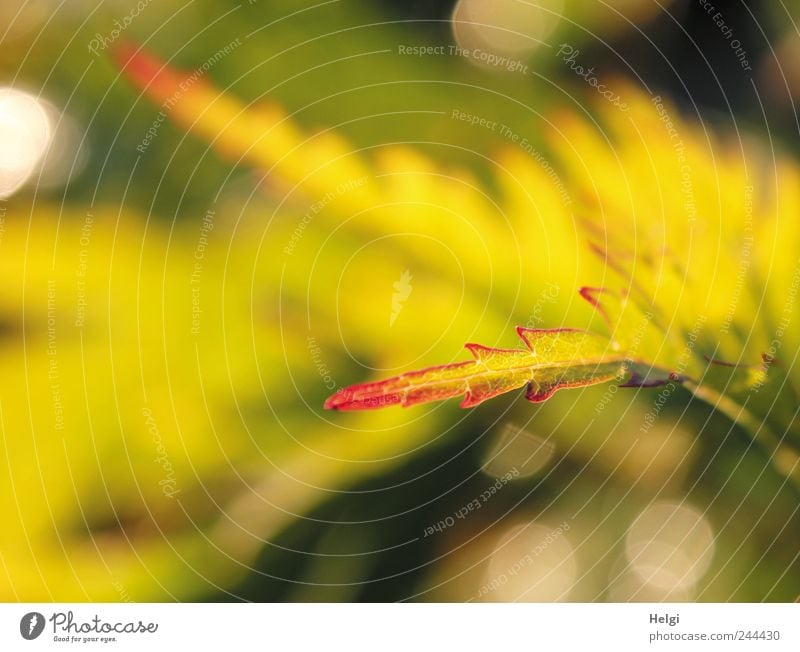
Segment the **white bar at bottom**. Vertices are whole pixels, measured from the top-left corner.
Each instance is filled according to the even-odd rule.
[[[384,652],[448,650],[491,652],[497,650],[587,649],[598,650],[671,650],[800,651],[800,604],[352,604],[6,604],[0,605],[0,650],[165,650],[218,649],[234,651],[249,650],[304,650]]]

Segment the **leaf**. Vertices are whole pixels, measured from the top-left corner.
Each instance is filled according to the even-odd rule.
[[[527,385],[526,398],[534,403],[544,401],[560,388],[585,386],[610,381],[624,373],[626,358],[612,348],[607,337],[577,329],[530,329],[517,326],[517,333],[527,347],[523,349],[492,348],[472,343],[465,345],[475,359],[415,371],[377,382],[350,386],[339,391],[325,402],[326,409],[348,410],[373,409],[399,404],[405,407],[421,403],[446,399],[464,394],[461,408],[472,407],[501,394]]]
[[[277,175],[290,187],[299,185],[316,196],[323,197],[331,193],[355,211],[372,205],[375,200],[369,166],[358,155],[350,144],[335,131],[330,130],[314,134],[305,133],[278,105],[263,99],[253,105],[247,105],[230,94],[221,92],[199,72],[185,72],[173,67],[130,41],[121,40],[112,50],[116,63],[132,83],[143,91],[173,122],[210,142],[222,156],[235,163],[244,160],[262,171]],[[354,183],[358,184],[359,192],[346,192]]]
[[[699,377],[705,367],[696,363],[700,356],[694,355],[693,346],[688,348],[685,342],[662,326],[658,317],[653,309],[644,309],[631,292],[623,291],[616,292],[604,288],[582,287],[579,294],[596,309],[608,327],[613,348],[625,352],[630,359],[646,359],[650,364],[638,362],[626,386],[657,386],[676,379],[672,370],[678,370],[681,377],[685,373]]]
[[[325,409],[348,410],[374,409],[395,405],[408,406],[465,395],[461,408],[473,407],[496,396],[527,385],[526,398],[532,402],[543,402],[559,389],[592,385],[616,379],[625,387],[653,387],[669,382],[682,382],[682,376],[640,359],[639,354],[643,342],[664,340],[653,323],[653,314],[641,309],[626,292],[618,293],[600,288],[581,288],[580,295],[598,310],[611,331],[611,338],[584,330],[567,328],[549,329],[536,329],[517,327],[517,333],[527,347],[523,349],[501,349],[470,343],[465,345],[475,358],[471,361],[458,362],[406,373],[382,381],[353,385],[340,390],[325,402]]]

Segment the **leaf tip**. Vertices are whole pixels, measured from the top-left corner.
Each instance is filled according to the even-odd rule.
[[[401,396],[397,393],[384,393],[377,387],[380,383],[368,383],[360,385],[354,385],[339,390],[324,402],[324,409],[328,410],[343,411],[377,409],[401,403]]]
[[[600,296],[610,291],[605,288],[588,286],[584,286],[579,289],[579,294],[594,307],[602,312]]]
[[[150,82],[157,76],[163,67],[163,63],[145,51],[135,42],[129,39],[120,39],[117,43],[113,44],[110,50],[111,56],[121,70],[137,82]]]

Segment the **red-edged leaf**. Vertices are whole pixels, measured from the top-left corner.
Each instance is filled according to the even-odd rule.
[[[465,345],[475,359],[410,372],[381,381],[350,386],[339,391],[325,402],[325,409],[348,410],[376,409],[393,405],[407,406],[465,395],[460,407],[473,407],[493,397],[527,385],[526,398],[533,402],[545,401],[558,389],[596,384],[618,378],[625,372],[625,356],[612,349],[608,338],[587,331],[572,329],[530,329],[518,327],[517,332],[527,348],[521,349],[502,349],[473,344]]]

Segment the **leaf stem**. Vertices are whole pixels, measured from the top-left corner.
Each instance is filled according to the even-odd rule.
[[[765,422],[754,415],[745,405],[738,402],[708,385],[700,385],[688,379],[684,379],[683,384],[693,395],[707,403],[722,413],[749,432],[752,438],[766,447],[770,454],[770,460],[778,472],[792,482],[796,487],[800,488],[800,456],[793,446],[777,436]]]

